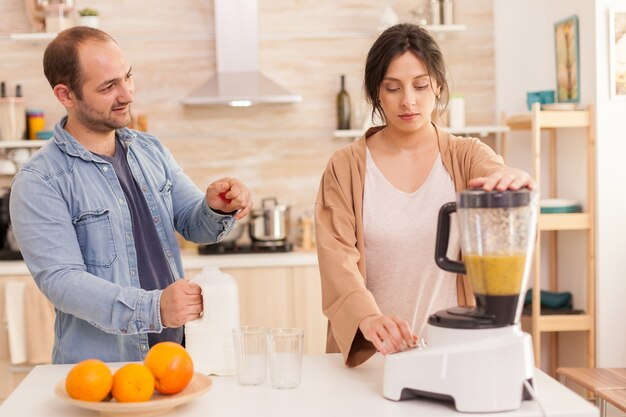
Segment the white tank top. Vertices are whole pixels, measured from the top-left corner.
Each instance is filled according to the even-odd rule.
[[[407,321],[413,332],[428,341],[425,326],[429,315],[439,310],[458,305],[456,290],[456,275],[439,269],[436,265],[434,257],[438,212],[441,205],[455,200],[454,184],[438,153],[428,178],[414,193],[406,193],[395,188],[377,167],[367,148],[363,211],[367,282],[367,287],[372,293],[383,315],[396,315]],[[448,256],[454,260],[459,252],[458,227],[453,214]]]

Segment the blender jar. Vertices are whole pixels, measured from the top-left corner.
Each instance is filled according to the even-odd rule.
[[[466,273],[476,297],[477,315],[490,318],[494,325],[506,325],[518,323],[521,314],[523,293],[527,285],[529,269],[536,236],[538,205],[538,198],[535,192],[527,189],[489,192],[481,189],[473,189],[458,193],[457,202],[445,205],[440,212],[440,229],[442,221],[448,223],[447,230],[438,231],[436,260],[439,266],[447,270],[460,273]],[[449,228],[449,213],[457,211],[460,230],[463,264],[452,261],[440,255],[443,244],[447,250],[447,232]]]

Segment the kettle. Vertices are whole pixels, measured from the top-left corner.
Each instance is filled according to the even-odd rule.
[[[196,370],[206,375],[212,374],[225,376],[226,375],[236,375],[236,366],[234,348],[232,340],[232,329],[240,325],[238,290],[236,282],[232,276],[223,272],[216,266],[207,266],[189,281],[195,283],[202,289],[203,307],[203,314],[199,319],[189,322],[185,326],[185,346],[193,361]]]

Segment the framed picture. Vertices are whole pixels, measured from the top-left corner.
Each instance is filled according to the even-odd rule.
[[[574,15],[555,23],[555,43],[556,65],[557,91],[556,98],[556,102],[577,103],[580,101],[580,73],[578,16]]]
[[[611,8],[609,14],[609,31],[610,53],[610,84],[611,98],[616,99],[626,99],[626,8]]]

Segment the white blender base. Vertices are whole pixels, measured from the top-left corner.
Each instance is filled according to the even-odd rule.
[[[532,384],[534,366],[531,336],[522,332],[519,325],[490,329],[456,329],[439,327],[428,324],[429,344],[427,348],[410,350],[385,356],[383,395],[387,398],[395,401],[408,397],[412,393],[427,397],[453,400],[457,410],[463,412],[494,412],[514,410],[520,407],[524,391],[523,382],[527,380]]]

